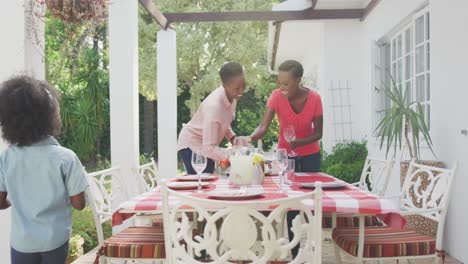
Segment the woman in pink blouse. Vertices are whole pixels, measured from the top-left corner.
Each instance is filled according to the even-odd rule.
[[[234,62],[230,62],[221,67],[219,73],[222,85],[216,89],[206,98],[203,101],[189,123],[184,125],[179,135],[178,142],[178,151],[183,161],[187,173],[192,174],[196,173],[191,164],[191,157],[193,151],[204,154],[208,159],[207,166],[204,173],[213,173],[215,165],[214,161],[221,161],[229,159],[229,150],[218,146],[221,142],[225,138],[233,144],[245,144],[246,137],[237,137],[231,127],[231,124],[235,117],[237,101],[242,95],[246,87],[243,68],[241,64]]]
[[[267,131],[276,113],[277,114],[280,128],[280,134],[278,144],[278,148],[286,148],[291,157],[295,153],[294,158],[297,172],[315,172],[320,170],[320,152],[319,141],[322,137],[323,117],[322,102],[319,94],[309,89],[304,87],[300,84],[303,74],[303,67],[299,62],[292,60],[288,60],[280,65],[278,76],[279,89],[274,90],[269,98],[262,122],[251,135],[251,140],[257,140],[263,137]],[[296,139],[287,142],[284,136],[284,130],[288,127],[293,127],[296,135]]]

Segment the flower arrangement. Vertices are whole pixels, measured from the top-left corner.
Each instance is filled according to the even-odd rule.
[[[253,163],[256,164],[261,164],[265,162],[265,159],[263,155],[259,154],[254,154],[253,157]]]

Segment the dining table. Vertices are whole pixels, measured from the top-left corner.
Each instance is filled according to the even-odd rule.
[[[359,188],[330,175],[320,172],[316,173],[311,173],[292,175],[287,182],[287,184],[281,184],[279,176],[265,176],[264,180],[262,184],[249,186],[248,190],[261,191],[262,195],[257,196],[250,199],[244,199],[236,202],[257,200],[261,201],[295,197],[305,193],[314,191],[314,188],[305,188],[307,182],[314,181],[319,181],[323,183],[330,182],[340,183],[341,188],[324,188],[322,198],[322,209],[324,213],[339,213],[358,215],[377,215],[386,224],[391,227],[400,228],[404,226],[406,222],[404,218],[400,215],[399,204],[392,198],[380,197],[368,191]],[[161,192],[158,187],[136,196],[120,204],[112,216],[112,223],[113,227],[121,225],[126,220],[136,215],[155,215],[162,214],[163,210],[163,204]],[[204,193],[198,193],[193,190],[179,190],[185,194],[200,198],[215,199],[209,195],[211,191],[222,192],[230,192],[240,188],[233,184],[227,177],[215,176],[204,186]],[[313,210],[314,206],[314,199],[307,199],[302,202]],[[175,198],[169,200],[169,207],[177,205],[180,202]],[[181,178],[176,178],[171,181],[179,181]],[[259,210],[265,210],[265,208],[259,208]]]

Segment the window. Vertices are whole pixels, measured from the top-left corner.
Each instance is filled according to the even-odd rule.
[[[430,43],[429,14],[428,9],[424,9],[413,16],[412,20],[379,43],[376,47],[374,65],[374,84],[376,88],[374,98],[375,126],[383,119],[386,110],[391,106],[391,102],[380,89],[384,87],[391,87],[391,80],[389,74],[390,72],[396,83],[403,91],[407,96],[409,102],[415,101],[420,103],[423,107],[426,124],[430,127]]]
[[[376,49],[374,69],[375,87],[374,99],[375,105],[375,126],[384,118],[386,109],[390,108],[391,102],[389,98],[388,98],[382,90],[383,86],[388,86],[390,83],[390,79],[388,74],[390,71],[390,58],[391,50],[389,42],[381,45]]]

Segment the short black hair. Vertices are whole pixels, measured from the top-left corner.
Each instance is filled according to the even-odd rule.
[[[20,146],[27,146],[33,144],[42,140],[48,136],[56,136],[60,133],[61,123],[58,113],[59,111],[59,96],[57,91],[45,81],[40,81],[24,75],[11,78],[0,85],[0,123],[3,136],[10,144]]]
[[[223,83],[225,83],[231,79],[232,78],[240,75],[243,73],[243,69],[242,65],[236,62],[229,62],[222,66],[219,72],[220,77]]]
[[[285,60],[279,67],[279,71],[289,72],[293,77],[298,78],[302,78],[304,70],[302,64],[297,61],[293,60]]]

